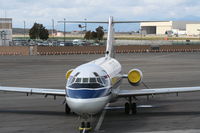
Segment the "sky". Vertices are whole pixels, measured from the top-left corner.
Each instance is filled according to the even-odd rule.
[[[26,24],[26,28],[30,28],[34,22],[40,23],[48,28],[52,28],[52,19],[56,20],[55,21],[55,29],[62,29],[63,25],[56,22],[65,18],[68,20],[85,20],[83,19],[92,20],[107,20],[109,16],[113,16],[115,20],[185,20],[200,21],[200,0],[0,0],[0,17],[7,17],[13,19],[13,27],[23,27],[25,20]],[[137,30],[138,25],[131,24],[127,25],[123,24],[121,25],[117,25],[115,29],[118,31]],[[77,25],[66,24],[66,28],[68,31],[75,30],[80,30]],[[88,25],[88,29],[89,29],[98,25],[94,26]],[[108,27],[105,25],[101,25],[106,29]]]

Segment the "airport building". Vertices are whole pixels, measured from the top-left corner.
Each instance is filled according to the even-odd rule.
[[[144,22],[140,23],[141,32],[145,34],[151,34],[162,35],[170,33],[170,34],[175,35],[182,35],[195,36],[200,34],[200,22],[186,21],[163,21],[161,22]]]
[[[0,18],[0,46],[9,46],[9,45],[12,41],[12,19],[10,18]]]
[[[188,24],[186,25],[187,35],[191,36],[200,35],[200,23],[198,24]]]

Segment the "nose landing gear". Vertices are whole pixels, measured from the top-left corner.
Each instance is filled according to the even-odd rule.
[[[80,126],[79,129],[80,133],[90,133],[88,132],[92,131],[92,129],[90,121],[87,120],[93,116],[86,115],[82,115],[81,118],[82,119],[84,120],[82,121]]]
[[[90,122],[81,122],[81,126],[79,128],[80,133],[89,133],[92,129]]]

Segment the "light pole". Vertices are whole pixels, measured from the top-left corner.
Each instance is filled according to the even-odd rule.
[[[0,31],[2,42],[2,46],[5,46],[6,36],[6,32],[4,31]]]
[[[25,35],[26,33],[25,32],[26,24],[24,20],[24,41],[25,39]]]
[[[86,34],[87,30],[87,21],[86,23],[87,19],[83,19],[85,20],[85,25],[84,26],[80,24],[77,26],[81,29],[81,33],[83,36],[85,32]],[[82,29],[85,28],[85,30]]]
[[[54,40],[54,19],[52,19],[52,36]]]
[[[65,23],[66,25],[66,19],[64,17],[64,45],[65,43],[65,37],[66,27]]]
[[[67,23],[65,18],[64,17],[64,21],[58,21],[58,23],[63,23],[64,25],[64,44],[65,42],[66,30],[66,23]]]
[[[87,22],[85,22],[85,32],[87,32]],[[86,17],[84,20],[87,21]]]
[[[2,42],[1,46],[2,45],[3,47],[3,36],[2,31],[0,31],[0,35]]]
[[[143,28],[140,29],[141,35],[141,39],[143,35]]]

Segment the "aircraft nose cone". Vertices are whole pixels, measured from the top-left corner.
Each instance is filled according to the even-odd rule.
[[[66,99],[67,103],[72,111],[80,115],[83,114],[88,114],[92,115],[96,114],[102,110],[103,110],[105,105],[109,102],[110,98],[110,96],[106,96],[106,97],[95,98],[85,99],[74,98],[66,97]]]

